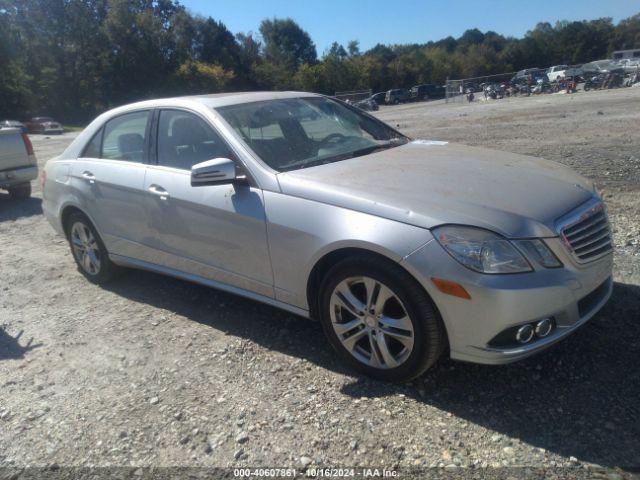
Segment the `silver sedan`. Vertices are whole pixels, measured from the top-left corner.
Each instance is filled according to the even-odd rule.
[[[336,353],[354,368],[382,380],[405,381],[423,373],[444,353],[457,360],[495,364],[521,359],[552,345],[588,321],[611,296],[612,242],[606,211],[592,184],[566,167],[540,159],[429,140],[413,140],[358,109],[324,96],[304,92],[225,94],[146,101],[114,109],[96,118],[59,157],[48,161],[44,174],[44,212],[54,228],[67,238],[81,274],[98,285],[111,279],[123,266],[146,269],[208,285],[319,320]]]

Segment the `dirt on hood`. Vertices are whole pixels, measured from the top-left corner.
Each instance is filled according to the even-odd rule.
[[[472,225],[489,229],[511,238],[557,236],[554,225],[556,219],[590,199],[594,193],[592,183],[574,171],[558,163],[524,155],[447,143],[416,141],[369,155],[280,174],[280,184],[284,193],[360,211],[426,228],[448,223]]]

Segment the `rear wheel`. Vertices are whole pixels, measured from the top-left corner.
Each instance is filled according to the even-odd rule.
[[[92,283],[101,284],[108,282],[118,273],[119,269],[109,258],[108,253],[100,237],[91,222],[84,214],[78,213],[73,213],[68,219],[66,223],[66,232],[72,253],[80,272]]]
[[[344,260],[333,267],[326,276],[321,287],[321,323],[330,342],[344,361],[353,368],[375,378],[387,381],[402,382],[408,381],[420,375],[436,362],[446,344],[445,332],[438,314],[427,295],[416,281],[404,270],[392,262],[381,262],[377,259],[362,257]]]
[[[8,189],[9,195],[14,198],[24,199],[31,197],[31,184],[29,183],[19,185],[15,186]]]

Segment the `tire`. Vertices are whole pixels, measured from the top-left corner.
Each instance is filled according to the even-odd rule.
[[[107,283],[120,273],[121,269],[110,260],[105,246],[97,231],[89,219],[82,213],[77,212],[70,215],[65,224],[65,231],[72,255],[80,272],[91,282],[99,285]],[[89,252],[86,255],[81,252]],[[83,231],[85,236],[81,236]]]
[[[32,189],[30,183],[26,183],[24,184],[18,185],[14,187],[10,187],[8,190],[9,194],[12,198],[21,199],[25,199],[31,196]]]
[[[330,343],[344,362],[353,369],[379,380],[394,382],[407,382],[419,376],[435,363],[447,345],[446,334],[441,318],[430,299],[416,280],[398,265],[390,261],[381,261],[376,257],[365,255],[346,259],[333,266],[321,282],[319,303],[321,324]],[[359,308],[348,309],[341,306],[347,304],[342,300],[349,297],[353,303],[361,306],[365,310],[365,283],[359,284],[358,278],[374,285],[373,293],[378,285],[378,295],[370,295],[374,298],[390,294],[394,296],[383,302],[382,309],[372,308],[366,315],[358,317],[350,312]],[[340,296],[346,287],[350,288],[351,297]],[[354,343],[350,349],[346,345],[350,342]],[[359,287],[360,295],[354,294]]]
[[[590,90],[590,84],[589,86],[586,82],[585,85],[583,87],[583,91],[585,91],[585,92]]]

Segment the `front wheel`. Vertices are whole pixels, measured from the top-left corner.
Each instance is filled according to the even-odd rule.
[[[326,276],[321,287],[321,324],[330,342],[344,361],[353,368],[370,376],[385,381],[406,382],[420,375],[435,363],[446,345],[445,331],[439,316],[429,298],[417,282],[405,271],[396,264],[366,257],[343,260],[333,267]]]
[[[103,284],[108,282],[119,272],[119,268],[110,260],[105,246],[92,223],[86,216],[80,213],[73,213],[66,222],[66,232],[68,241],[75,261],[80,272],[91,282],[97,284]]]

